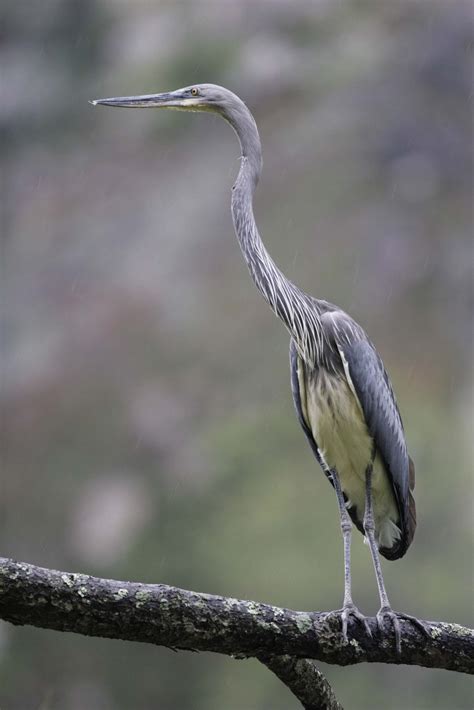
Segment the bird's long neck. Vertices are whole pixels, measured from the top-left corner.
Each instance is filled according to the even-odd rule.
[[[237,179],[233,187],[231,204],[234,227],[243,255],[255,284],[276,315],[281,319],[294,339],[301,356],[310,364],[317,362],[317,353],[322,333],[319,310],[315,301],[305,294],[288,279],[278,268],[264,246],[258,231],[253,212],[253,195],[260,176],[262,162],[260,141],[255,121],[243,103],[237,119],[225,116],[236,132],[242,148],[241,166]]]

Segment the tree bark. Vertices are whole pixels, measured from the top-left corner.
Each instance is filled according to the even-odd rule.
[[[453,623],[424,621],[427,631],[426,635],[408,621],[401,619],[402,645],[401,654],[397,654],[392,627],[381,634],[374,619],[368,620],[372,636],[367,636],[363,627],[357,623],[351,626],[349,643],[342,641],[340,614],[295,611],[260,603],[188,591],[161,584],[149,584],[103,579],[86,575],[46,569],[0,557],[0,618],[16,625],[28,625],[95,636],[150,643],[175,649],[216,652],[242,658],[254,656],[271,669],[292,691],[306,708],[340,708],[327,681],[307,658],[344,666],[364,662],[406,664],[474,674],[474,631]]]
[[[289,689],[298,699],[305,710],[343,710],[335,695],[331,686],[325,677],[316,666],[314,662],[307,659],[300,659],[287,655],[282,656],[274,656],[260,659]]]

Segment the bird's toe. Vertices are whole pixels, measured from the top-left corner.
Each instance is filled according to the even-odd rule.
[[[414,616],[400,612],[396,612],[390,607],[381,607],[376,616],[377,625],[380,633],[384,636],[385,630],[384,624],[386,618],[392,624],[395,636],[397,654],[401,655],[401,637],[400,620],[411,622],[420,631],[425,635],[429,636],[429,631],[425,624]]]
[[[341,619],[343,639],[345,643],[349,643],[349,637],[348,633],[349,623],[351,619],[359,622],[363,625],[367,636],[372,637],[372,633],[367,618],[353,603],[345,605],[342,609],[332,611],[327,613],[327,616],[339,616]]]
[[[345,624],[346,630],[345,641],[347,641],[347,626],[349,618],[352,617],[363,625],[366,633],[370,637],[372,637],[372,633],[369,625],[367,617],[353,604],[343,607],[342,613],[343,629]]]
[[[395,636],[397,654],[401,655],[401,637],[400,624],[396,613],[389,607],[381,607],[376,616],[377,627],[382,637],[385,633],[385,619],[388,619],[392,624]]]

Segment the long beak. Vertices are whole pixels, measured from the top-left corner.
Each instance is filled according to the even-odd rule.
[[[165,92],[158,94],[123,97],[108,98],[93,100],[89,102],[93,105],[101,105],[121,107],[129,107],[148,108],[152,107],[173,108],[191,108],[192,105],[197,103],[195,100],[188,97],[184,97],[181,92]]]

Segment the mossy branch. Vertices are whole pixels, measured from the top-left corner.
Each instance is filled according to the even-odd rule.
[[[299,659],[312,659],[331,664],[348,665],[365,662],[407,664],[474,674],[474,631],[455,624],[443,622],[424,622],[428,630],[426,637],[410,622],[401,620],[402,642],[401,656],[397,654],[391,629],[381,636],[374,618],[369,620],[372,638],[366,635],[362,626],[352,625],[350,643],[342,641],[340,616],[316,612],[295,611],[259,603],[188,591],[165,585],[118,581],[42,568],[0,557],[0,618],[16,625],[28,625],[95,636],[150,643],[175,649],[199,651],[211,651],[238,657],[254,657],[260,659],[288,685],[307,708],[316,707],[338,708],[337,701],[333,698],[318,706],[304,701],[302,692],[298,695],[301,684],[307,689],[309,682],[330,694],[330,686],[309,661],[298,663]]]
[[[289,689],[298,699],[306,710],[344,710],[337,700],[331,685],[311,660],[298,658],[287,655],[282,656],[271,656],[260,659]]]

